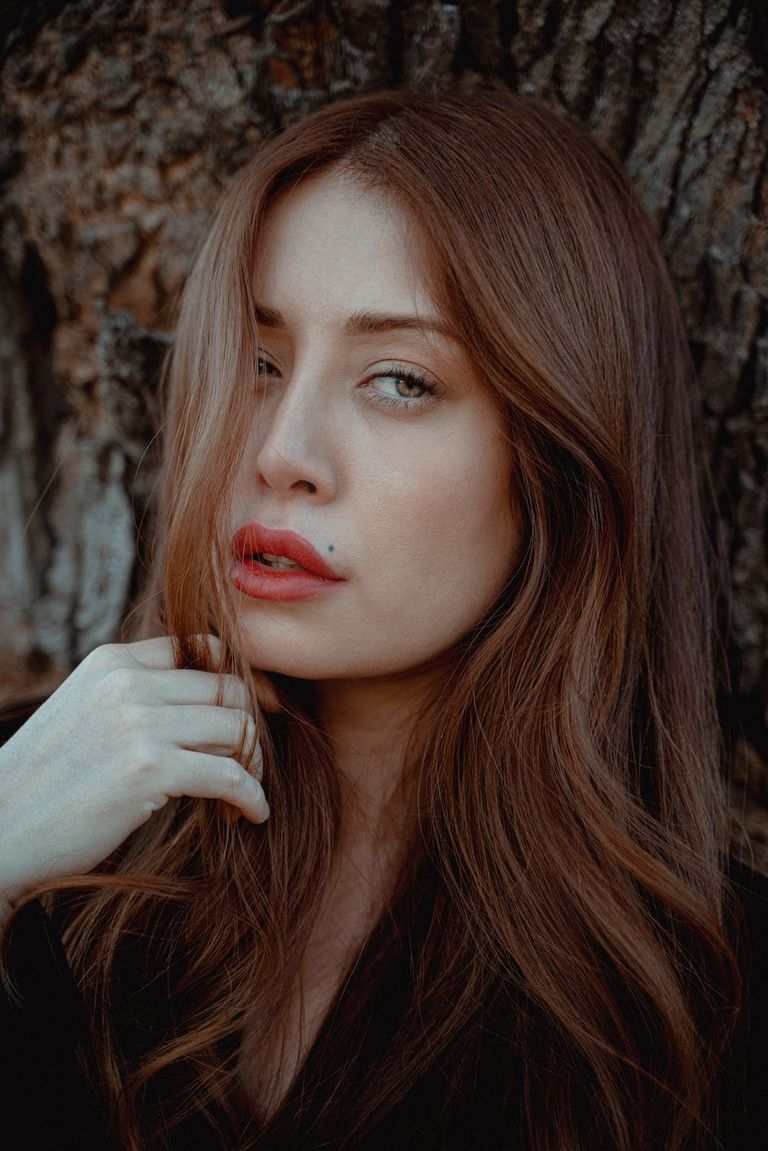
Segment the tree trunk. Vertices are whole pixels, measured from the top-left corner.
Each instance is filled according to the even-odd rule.
[[[17,1],[5,6],[7,33],[0,76],[0,213],[0,502],[0,685],[5,699],[41,696],[98,644],[117,638],[126,603],[141,586],[144,556],[136,534],[152,537],[150,494],[156,467],[156,374],[170,334],[172,308],[220,188],[269,132],[332,99],[409,81],[433,89],[453,74],[497,75],[582,120],[618,152],[660,227],[668,262],[676,280],[703,388],[703,420],[731,562],[733,614],[726,645],[735,689],[723,720],[733,731],[734,811],[746,800],[745,829],[733,828],[737,841],[748,835],[768,870],[768,818],[759,800],[768,786],[766,519],[768,376],[766,173],[768,12],[761,0],[661,0],[639,5],[620,0],[411,2],[356,0],[285,2],[130,0]]]

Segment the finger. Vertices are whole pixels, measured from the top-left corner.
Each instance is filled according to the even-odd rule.
[[[173,669],[171,670],[154,670],[150,679],[152,696],[156,699],[161,699],[168,703],[184,704],[213,705],[250,711],[251,703],[248,691],[243,681],[234,675],[188,669]]]
[[[227,710],[213,706],[183,705],[175,705],[163,709],[162,719],[166,727],[166,737],[180,747],[194,750],[225,751],[229,753],[243,742],[245,754],[250,750],[250,761],[245,765],[250,770],[256,771],[263,766],[262,750],[257,738],[256,724],[250,714],[243,710]]]
[[[170,636],[160,636],[125,644],[112,645],[118,648],[128,661],[133,660],[148,668],[167,669],[175,669],[174,646]],[[223,643],[218,637],[211,635],[199,635],[191,637],[208,648],[212,662],[218,665],[223,651]]]
[[[250,708],[249,694],[241,678],[233,674],[222,673],[176,667],[170,637],[156,637],[149,640],[136,642],[129,645],[117,645],[128,658],[139,662],[141,666],[160,672],[173,670],[174,680],[159,681],[158,688],[168,700],[175,699],[179,702],[207,702],[214,699],[220,682],[225,693],[220,706]],[[284,710],[275,687],[265,673],[254,670],[256,701],[264,712],[277,713]],[[213,662],[220,663],[223,652],[223,642],[216,636],[199,637],[208,640]]]
[[[184,795],[222,800],[240,811],[251,821],[257,823],[264,822],[270,815],[269,806],[261,784],[242,767],[236,760],[178,748],[176,756],[168,761],[173,771],[174,778],[165,790],[168,796],[180,796]]]

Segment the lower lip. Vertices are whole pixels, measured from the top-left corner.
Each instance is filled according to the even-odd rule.
[[[230,570],[231,578],[237,588],[246,595],[256,598],[275,601],[291,601],[311,598],[328,592],[344,583],[344,580],[330,580],[305,570],[273,569],[259,563],[237,559],[233,563]]]

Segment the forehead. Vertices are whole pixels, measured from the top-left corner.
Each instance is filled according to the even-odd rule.
[[[434,315],[435,307],[426,276],[427,262],[426,246],[416,224],[390,196],[367,189],[347,175],[322,174],[304,179],[280,193],[267,211],[260,239],[258,267],[254,270],[257,297],[282,311],[294,307],[333,311],[337,307],[347,314],[354,310],[417,312]]]

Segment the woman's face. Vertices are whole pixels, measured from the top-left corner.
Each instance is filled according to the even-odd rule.
[[[303,599],[272,599],[242,591],[242,580],[233,589],[239,608],[239,639],[253,667],[312,680],[392,676],[419,669],[440,656],[478,621],[510,576],[520,537],[511,506],[511,453],[498,400],[478,376],[466,351],[448,334],[382,322],[347,330],[350,318],[365,313],[437,319],[436,307],[418,271],[418,252],[400,211],[388,200],[365,191],[345,178],[325,174],[303,181],[271,206],[266,223],[255,296],[276,322],[260,322],[260,377],[254,388],[252,431],[236,477],[231,513],[230,533],[251,522],[300,534],[342,579],[320,585]]]

